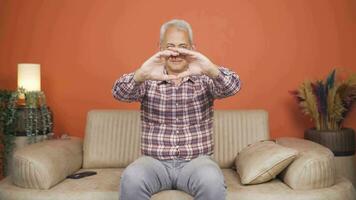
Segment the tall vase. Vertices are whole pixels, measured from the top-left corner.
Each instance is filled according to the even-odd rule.
[[[304,138],[313,141],[322,145],[328,148],[333,152],[335,156],[345,156],[354,155],[355,153],[355,133],[353,129],[349,128],[342,128],[341,130],[329,131],[317,130],[314,128],[310,128],[312,129],[307,129],[304,134]]]

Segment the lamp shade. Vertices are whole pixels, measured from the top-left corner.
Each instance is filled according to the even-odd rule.
[[[26,89],[24,90],[31,91],[41,91],[41,79],[40,68],[40,64],[24,63],[20,63],[22,64],[18,64],[18,88],[22,87]]]

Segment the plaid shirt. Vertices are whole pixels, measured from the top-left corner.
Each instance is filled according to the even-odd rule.
[[[173,81],[163,81],[147,80],[142,83],[136,82],[133,78],[134,72],[124,75],[115,81],[112,91],[113,97],[119,100],[128,102],[137,101],[141,102],[141,124],[142,128],[141,143],[141,153],[155,158],[161,160],[174,159],[178,159],[190,160],[200,155],[209,155],[213,154],[214,146],[212,135],[213,100],[216,99],[232,96],[240,90],[240,80],[238,75],[234,72],[224,67],[219,67],[220,73],[217,77],[213,79],[205,75],[197,75],[184,77],[179,85],[175,85]],[[167,74],[166,69],[163,73]]]

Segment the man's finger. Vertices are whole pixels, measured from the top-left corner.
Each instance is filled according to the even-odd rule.
[[[177,52],[181,54],[193,56],[196,56],[196,52],[194,52],[194,51],[182,48],[170,47],[167,48],[170,50],[172,50]]]
[[[165,50],[158,52],[157,56],[160,57],[165,57],[174,56],[178,56],[179,54],[180,53],[170,50]]]

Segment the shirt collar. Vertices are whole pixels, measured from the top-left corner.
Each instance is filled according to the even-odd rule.
[[[195,79],[193,76],[186,76],[188,77],[184,77],[182,80],[182,83],[189,80],[193,83],[194,83]],[[167,82],[171,80],[166,81],[168,80],[161,80],[163,81],[158,81],[158,84],[169,83]],[[168,73],[166,69],[166,67],[164,67],[163,72],[163,74],[168,75]]]

